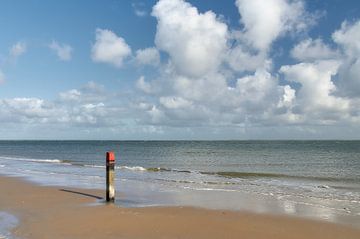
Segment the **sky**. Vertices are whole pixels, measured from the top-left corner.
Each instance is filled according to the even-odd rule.
[[[360,2],[356,0],[223,0],[161,0],[157,1],[105,0],[74,1],[4,0],[0,4],[0,139],[40,139],[139,140],[219,140],[284,139],[360,139]]]

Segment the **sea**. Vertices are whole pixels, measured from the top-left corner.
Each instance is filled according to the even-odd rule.
[[[84,189],[105,189],[105,156],[107,151],[114,151],[116,159],[116,204],[122,207],[177,206],[187,206],[226,210],[234,210],[295,216],[345,224],[360,228],[360,141],[0,141],[0,175],[19,177],[41,185],[57,186],[63,189],[73,188]],[[103,200],[99,200],[95,203],[103,203]]]

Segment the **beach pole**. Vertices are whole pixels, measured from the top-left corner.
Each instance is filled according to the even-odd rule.
[[[115,187],[114,183],[115,179],[115,170],[114,172],[115,166],[115,156],[114,152],[106,152],[106,201],[109,202],[114,202],[115,200]]]

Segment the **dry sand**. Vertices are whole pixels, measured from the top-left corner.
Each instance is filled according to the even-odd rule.
[[[102,204],[92,204],[99,198],[103,197],[104,192],[93,190],[47,187],[35,185],[18,179],[4,177],[0,177],[0,211],[7,211],[17,216],[21,223],[13,230],[13,234],[17,237],[25,239],[36,239],[49,238],[53,239],[98,238],[174,238],[252,238],[261,239],[304,238],[308,239],[315,238],[323,238],[360,239],[360,230],[340,225],[283,216],[277,216],[216,210],[209,210],[185,207],[147,208],[121,208],[117,206]]]

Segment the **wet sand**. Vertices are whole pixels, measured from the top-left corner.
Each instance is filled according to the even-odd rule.
[[[186,207],[123,208],[113,205],[102,203],[104,191],[80,189],[38,186],[17,178],[0,177],[0,211],[5,211],[15,215],[21,223],[11,232],[16,237],[34,239],[50,238],[54,239],[61,238],[201,238],[254,238],[258,239],[265,238],[269,239],[298,238],[344,238],[351,239],[360,238],[360,230],[346,226],[285,216],[280,216],[218,210],[210,210]]]

